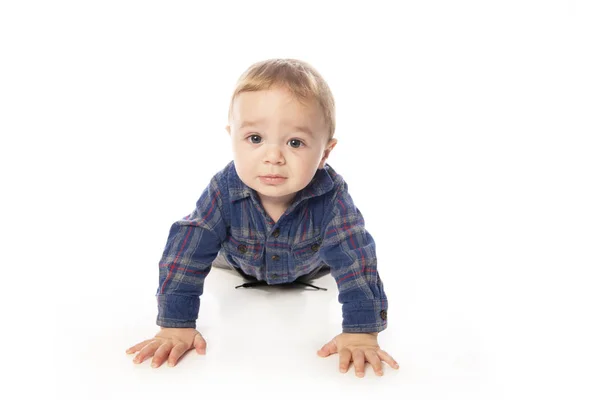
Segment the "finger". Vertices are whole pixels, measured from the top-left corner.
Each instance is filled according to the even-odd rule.
[[[185,344],[181,343],[179,343],[173,347],[168,358],[168,365],[172,367],[176,365],[177,362],[183,354],[189,350],[189,349]]]
[[[395,369],[399,369],[399,366],[397,362],[386,352],[382,350],[377,350],[377,354],[379,355],[380,359],[384,361],[393,368]]]
[[[160,346],[160,342],[155,340],[151,340],[147,345],[142,348],[138,354],[134,357],[133,362],[137,364],[142,362],[147,358],[153,355],[158,347]]]
[[[337,347],[335,343],[336,342],[332,340],[324,345],[317,353],[318,355],[322,357],[326,357],[332,354],[338,353],[337,352]]]
[[[352,351],[352,357],[355,369],[355,373],[357,377],[364,377],[365,359],[364,353],[361,349],[356,349]]]
[[[369,350],[365,351],[365,356],[366,360],[372,367],[376,375],[381,376],[383,375],[382,364],[380,359],[377,353],[373,350]]]
[[[350,362],[352,355],[349,349],[345,348],[343,348],[343,349],[339,351],[339,366],[340,372],[345,373],[346,373],[349,367]]]
[[[169,355],[173,346],[172,342],[168,341],[168,342],[163,343],[156,351],[152,360],[151,366],[152,368],[156,368],[162,365]]]
[[[198,333],[195,337],[194,340],[193,345],[196,350],[198,354],[205,354],[206,352],[207,343],[206,342],[202,335]]]
[[[131,354],[136,352],[140,350],[150,342],[155,339],[150,339],[139,343],[131,347],[126,350],[126,353]]]

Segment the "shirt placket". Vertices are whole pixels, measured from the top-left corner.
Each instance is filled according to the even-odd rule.
[[[287,262],[288,252],[284,250],[287,248],[287,242],[285,238],[288,236],[284,234],[287,225],[284,219],[280,218],[278,222],[274,224],[269,234],[267,239],[265,259],[266,267],[266,279],[269,284],[274,284],[285,283],[287,280]]]
[[[268,215],[262,206],[258,198],[253,194],[251,197],[256,209],[266,223],[266,228],[270,230],[266,240],[264,261],[265,265],[265,281],[269,284],[275,284],[286,283],[287,275],[287,264],[286,239],[287,235],[283,234],[285,230],[287,213],[284,213],[277,223]]]

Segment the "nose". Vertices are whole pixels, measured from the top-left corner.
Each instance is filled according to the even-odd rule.
[[[264,163],[277,164],[283,164],[285,160],[284,161],[283,153],[281,150],[279,145],[276,144],[266,145],[266,152],[264,158]]]

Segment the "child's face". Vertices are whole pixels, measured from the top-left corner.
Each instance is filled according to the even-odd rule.
[[[230,133],[236,170],[242,181],[251,188],[257,191],[263,203],[267,202],[271,205],[287,206],[291,203],[295,194],[309,184],[318,168],[322,168],[330,152],[336,144],[336,139],[329,140],[329,136],[322,112],[314,101],[304,105],[298,102],[285,88],[273,88],[268,90],[240,93],[234,100],[230,124],[226,129]],[[271,174],[282,178],[268,178]]]

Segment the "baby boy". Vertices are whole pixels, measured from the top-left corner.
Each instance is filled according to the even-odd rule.
[[[394,368],[399,367],[393,358],[378,346],[377,334],[387,328],[387,299],[378,273],[374,239],[365,229],[362,216],[348,192],[346,181],[326,162],[337,141],[334,137],[335,125],[335,106],[332,93],[322,76],[308,63],[292,59],[271,59],[251,65],[239,79],[231,100],[227,130],[232,142],[233,160],[212,178],[200,197],[193,212],[172,225],[159,267],[158,308],[157,323],[161,328],[155,337],[128,348],[127,353],[139,352],[132,361],[139,363],[152,356],[152,367],[158,367],[166,361],[172,367],[187,350],[195,349],[200,355],[205,353],[206,341],[195,328],[205,279],[212,266],[231,268],[250,282],[239,286],[278,285],[306,285],[320,273],[331,273],[338,287],[343,319],[342,331],[316,353],[323,358],[338,352],[340,372],[346,372],[352,360],[357,377],[364,376],[365,362],[370,363],[377,375],[383,375],[382,360]]]

